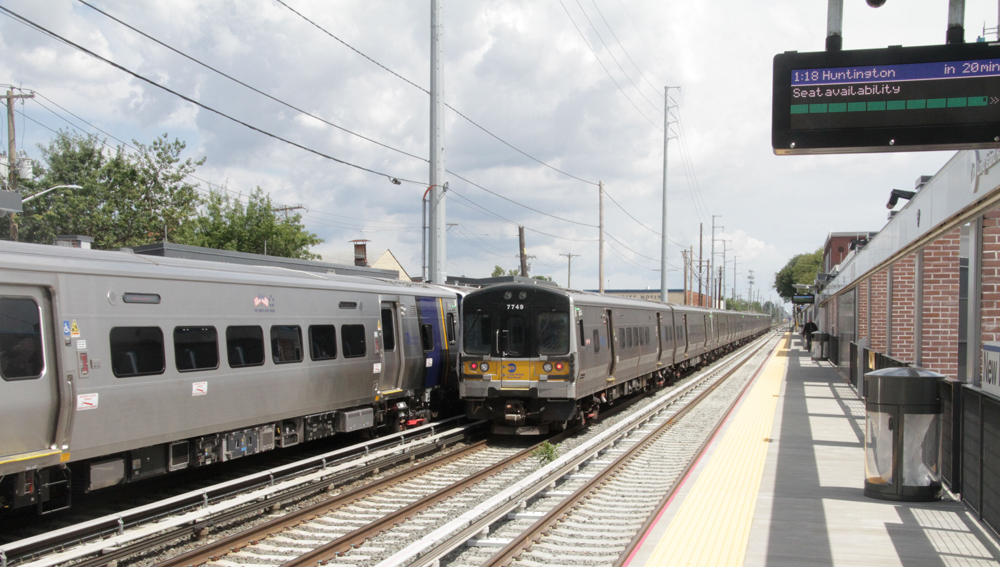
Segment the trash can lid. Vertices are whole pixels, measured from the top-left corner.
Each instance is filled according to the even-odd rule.
[[[940,406],[939,381],[945,379],[944,375],[918,367],[892,367],[873,371],[865,374],[868,395],[867,404],[889,404],[911,406]]]

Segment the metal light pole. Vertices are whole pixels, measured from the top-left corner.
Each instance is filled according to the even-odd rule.
[[[63,188],[74,189],[80,189],[83,187],[76,185],[58,185],[39,192],[29,197],[22,199],[21,203],[22,207],[26,203],[57,189]],[[12,214],[10,219],[11,231],[10,229],[11,240],[16,242],[18,239],[18,234],[16,218],[14,214]]]
[[[445,201],[446,185],[444,181],[445,172],[444,151],[443,72],[443,57],[441,39],[443,28],[441,13],[441,0],[431,0],[431,54],[430,109],[430,175],[428,275],[429,281],[443,284],[446,280],[445,266],[446,262],[446,214]]]

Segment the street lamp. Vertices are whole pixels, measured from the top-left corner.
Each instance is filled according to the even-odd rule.
[[[42,191],[31,196],[21,200],[22,210],[24,204],[51,191],[62,188],[75,189],[82,189],[82,187],[78,185],[58,185]],[[18,239],[18,230],[13,210],[11,211],[10,228],[10,239],[16,242]],[[4,211],[5,214],[8,211]]]
[[[29,197],[22,199],[22,205],[34,199],[52,191],[56,189],[64,188],[73,189],[82,189],[82,187],[77,185],[58,185],[45,190],[44,190]]]

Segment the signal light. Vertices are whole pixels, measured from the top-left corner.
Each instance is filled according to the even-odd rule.
[[[564,367],[563,363],[559,362],[560,363],[556,363],[555,367],[557,371],[562,371]]]
[[[474,362],[472,363],[470,363],[470,369],[474,371],[478,369],[478,363]]]

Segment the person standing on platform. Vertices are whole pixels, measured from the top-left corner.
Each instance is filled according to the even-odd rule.
[[[810,318],[807,323],[803,327],[803,334],[806,340],[806,350],[811,352],[812,337],[814,332],[818,331],[818,326]]]

